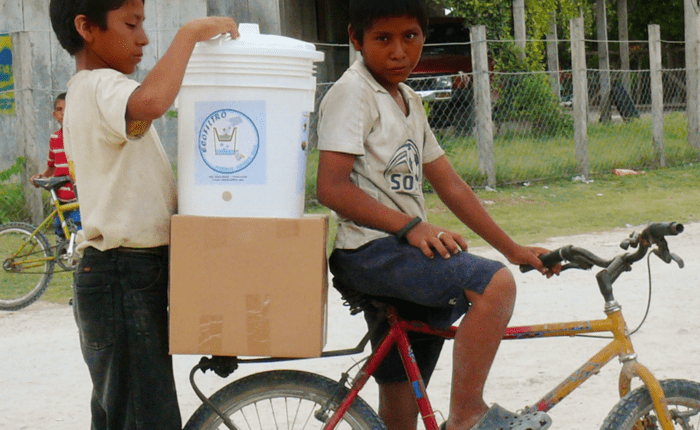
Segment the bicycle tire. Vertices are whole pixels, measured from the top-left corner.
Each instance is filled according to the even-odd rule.
[[[239,430],[262,430],[283,428],[290,430],[322,429],[324,422],[315,416],[316,412],[333,397],[339,388],[340,400],[348,393],[347,387],[339,387],[337,382],[323,376],[307,372],[288,370],[277,370],[254,374],[233,382],[216,392],[210,399],[214,405],[227,415]],[[372,430],[386,430],[385,425],[368,404],[358,396],[335,429]],[[195,412],[185,425],[185,430],[203,430],[226,429],[222,419],[210,408],[203,404]],[[332,411],[322,418],[326,421],[332,415]],[[333,402],[332,409],[337,408],[337,402]]]
[[[12,257],[19,249],[22,243],[26,243],[34,232],[35,228],[29,224],[21,223],[10,223],[0,226],[0,258],[3,264],[3,269],[0,273],[0,310],[14,311],[28,306],[37,300],[44,292],[52,279],[55,262],[49,243],[45,236],[39,232],[35,234],[30,243],[20,255]],[[31,258],[46,258],[45,262],[28,264],[25,268],[22,262]]]
[[[602,425],[601,430],[641,430],[660,429],[653,406],[652,400],[647,388],[643,385],[624,396],[611,411]],[[696,429],[700,428],[700,383],[686,380],[673,379],[660,381],[663,390],[666,397],[669,409],[673,418],[685,413],[688,421],[693,423],[690,427],[682,426],[678,420],[674,419],[674,428],[683,429],[691,428]]]

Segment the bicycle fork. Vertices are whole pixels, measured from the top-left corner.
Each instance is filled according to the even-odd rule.
[[[68,245],[66,249],[66,255],[67,259],[72,259],[74,255],[75,250],[76,238],[77,234],[73,231],[71,231],[69,240]]]
[[[664,392],[659,382],[649,370],[649,369],[637,361],[636,354],[633,353],[627,356],[621,356],[620,360],[623,364],[619,379],[619,388],[620,396],[623,397],[631,391],[631,380],[635,377],[639,377],[643,382],[649,391],[661,428],[665,430],[673,430],[673,421]]]

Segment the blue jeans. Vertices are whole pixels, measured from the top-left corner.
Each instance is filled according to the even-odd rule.
[[[74,312],[80,335],[81,349],[93,383],[91,404],[92,430],[180,430],[182,426],[173,377],[172,358],[168,352],[168,316],[167,312],[168,264],[168,247],[141,249],[117,248],[102,252],[90,247],[86,249],[75,275]]]

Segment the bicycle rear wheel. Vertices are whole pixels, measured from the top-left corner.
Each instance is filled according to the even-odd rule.
[[[657,419],[650,394],[646,387],[639,387],[624,397],[620,401],[613,409],[603,423],[601,430],[654,430],[661,429]],[[681,429],[700,429],[700,383],[684,380],[664,380],[660,382],[666,398],[669,410],[674,421],[674,428]]]
[[[22,223],[8,223],[0,227],[0,257],[4,269],[0,273],[0,310],[16,310],[26,307],[38,299],[47,288],[53,275],[55,261],[48,241],[44,235],[38,232],[33,236],[34,228],[30,225]]]
[[[213,395],[210,399],[215,406],[228,416],[238,430],[265,430],[270,429],[301,430],[321,429],[338,405],[339,400],[333,400],[336,392],[340,390],[338,399],[342,399],[349,390],[345,387],[339,387],[337,382],[323,376],[301,371],[281,370],[254,374],[227,385]],[[386,430],[384,424],[372,409],[361,398],[357,397],[336,429],[371,430]],[[203,430],[226,429],[222,419],[206,405],[201,405],[185,425],[185,430]]]

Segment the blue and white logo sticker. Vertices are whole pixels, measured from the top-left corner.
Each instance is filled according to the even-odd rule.
[[[216,172],[223,174],[238,173],[250,166],[258,154],[260,147],[260,136],[257,128],[251,119],[242,112],[228,108],[223,108],[215,111],[208,115],[199,128],[197,139],[198,152],[206,165]]]

